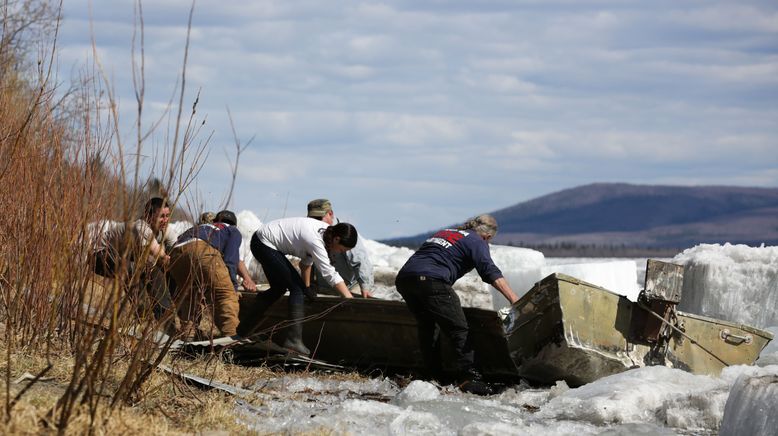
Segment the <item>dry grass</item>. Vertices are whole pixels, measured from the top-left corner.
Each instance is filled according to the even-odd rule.
[[[147,434],[170,435],[198,433],[223,432],[227,434],[262,434],[260,430],[251,429],[242,424],[237,417],[235,407],[237,398],[216,390],[205,391],[183,383],[181,379],[161,371],[156,371],[144,383],[139,394],[140,401],[115,410],[105,407],[98,409],[95,420],[100,424],[94,426],[90,410],[86,407],[77,408],[72,415],[67,430],[68,434]],[[23,398],[16,408],[10,421],[0,424],[0,434],[27,434],[56,433],[56,427],[45,419],[67,386],[73,366],[73,359],[67,355],[52,359],[53,366],[46,379],[37,383]],[[177,370],[246,389],[262,385],[267,381],[287,374],[262,367],[242,367],[223,362],[214,356],[207,355],[194,359],[166,359],[165,364],[174,366]],[[12,375],[15,380],[25,372],[35,373],[47,365],[46,359],[25,349],[20,349],[11,356],[15,361],[18,371]],[[323,380],[346,381],[363,381],[365,377],[357,373],[331,373],[325,374],[301,373],[297,376],[314,376]],[[109,377],[108,390],[114,389],[127,368],[126,362],[118,360]],[[262,406],[262,399],[250,396],[239,399],[256,407]],[[25,381],[11,384],[11,393],[15,394],[25,385]],[[332,430],[322,429],[310,429],[310,434],[327,434]],[[7,352],[0,343],[0,354]]]
[[[231,434],[250,434],[251,430],[239,423],[234,412],[236,397],[214,390],[206,391],[184,384],[181,379],[161,371],[155,371],[143,384],[138,396],[140,401],[121,408],[99,407],[94,417],[88,407],[76,407],[70,419],[66,433],[77,434],[93,432],[97,434],[157,434],[161,435],[225,431]],[[50,363],[54,364],[44,379],[34,384],[15,408],[10,420],[0,424],[0,434],[38,434],[57,431],[55,425],[47,417],[67,387],[74,367],[74,360],[72,356],[61,355],[48,360],[32,350],[22,348],[9,355],[15,362],[10,389],[11,395],[16,395],[29,381],[16,381],[25,373],[36,374]],[[259,381],[278,376],[278,374],[265,368],[240,367],[224,363],[210,355],[192,360],[166,360],[166,364],[175,366],[178,370],[241,387],[251,387]],[[106,391],[110,392],[117,387],[127,370],[127,361],[117,360],[107,378]],[[241,399],[255,405],[260,405],[255,397]],[[5,347],[0,342],[0,353],[7,354]],[[0,385],[5,391],[4,380]]]

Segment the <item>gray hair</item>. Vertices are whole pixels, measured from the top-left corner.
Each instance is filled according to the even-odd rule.
[[[496,219],[492,216],[488,214],[482,214],[468,220],[462,225],[457,228],[460,230],[466,230],[470,229],[475,231],[480,235],[488,237],[493,237],[497,232],[497,228],[498,228]]]

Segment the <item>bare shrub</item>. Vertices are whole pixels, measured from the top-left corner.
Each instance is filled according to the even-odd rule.
[[[73,419],[88,417],[90,433],[118,407],[138,400],[143,382],[166,356],[170,342],[155,342],[155,334],[169,321],[169,317],[156,318],[147,304],[142,304],[143,268],[128,269],[133,253],[121,253],[116,276],[111,280],[98,280],[89,264],[91,244],[88,223],[103,219],[132,220],[151,190],[166,193],[174,207],[197,175],[208,141],[197,139],[202,123],[196,118],[197,98],[187,119],[184,114],[187,45],[182,62],[178,106],[171,124],[175,127],[169,144],[143,166],[137,157],[148,152],[145,142],[150,133],[143,124],[143,58],[133,59],[136,70],[137,136],[134,144],[124,144],[111,85],[100,70],[99,58],[77,87],[68,91],[64,102],[51,80],[52,60],[56,51],[57,20],[49,27],[47,56],[38,58],[38,68],[31,74],[18,68],[30,51],[20,38],[24,29],[5,28],[45,20],[49,9],[35,9],[37,1],[10,2],[29,6],[28,19],[4,20],[0,64],[0,194],[0,331],[4,336],[6,354],[2,369],[5,380],[4,418],[7,423],[24,393],[53,367],[48,363],[21,391],[11,396],[11,377],[20,372],[10,357],[21,348],[40,354],[49,362],[66,353],[74,361],[67,388],[41,422],[63,433]],[[144,182],[143,170],[162,175],[151,187]],[[142,14],[138,5],[138,31],[143,35]],[[164,123],[153,122],[151,130]],[[10,3],[5,1],[6,19]]]

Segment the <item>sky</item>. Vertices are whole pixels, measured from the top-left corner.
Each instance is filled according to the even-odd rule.
[[[189,192],[189,204],[211,210],[221,208],[229,190],[236,137],[247,147],[241,155],[230,209],[254,211],[262,220],[303,215],[309,199],[329,198],[339,219],[350,222],[371,240],[417,234],[564,189],[596,182],[679,185],[728,185],[778,187],[778,1],[503,0],[463,1],[256,1],[198,1],[194,7],[186,73],[183,110],[186,117],[197,95],[198,140],[208,144],[206,160]],[[132,81],[133,35],[139,34],[133,0],[89,1],[65,0],[59,39],[59,80],[77,75],[91,58],[94,39],[99,62],[119,101],[123,141],[132,144],[137,109]],[[176,114],[187,29],[191,1],[160,0],[143,4],[145,95],[143,126],[149,126],[165,112]],[[157,151],[171,143],[171,121],[165,121],[147,138],[147,146]],[[159,171],[151,166],[153,151],[143,152],[142,172]]]

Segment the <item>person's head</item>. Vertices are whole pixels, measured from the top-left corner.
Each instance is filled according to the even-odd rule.
[[[333,252],[344,253],[351,249],[356,245],[358,236],[357,230],[351,224],[345,223],[339,223],[335,225],[325,228],[322,235],[327,250]]]
[[[334,223],[334,213],[330,201],[326,199],[317,199],[309,202],[307,206],[308,213],[307,214],[308,217],[317,219],[327,223],[331,225]]]
[[[147,201],[144,207],[144,211],[143,218],[149,225],[155,233],[160,232],[164,232],[170,220],[170,209],[165,199],[158,197],[153,197]]]
[[[457,228],[461,230],[473,230],[481,236],[486,241],[488,241],[496,235],[498,227],[496,219],[492,216],[488,214],[482,214],[468,220],[462,225]]]
[[[198,224],[208,224],[213,223],[215,218],[215,214],[212,212],[203,212],[200,216],[200,218]]]
[[[228,210],[222,210],[217,213],[214,219],[214,222],[228,224],[233,226],[237,226],[237,220],[236,216],[232,211]]]

